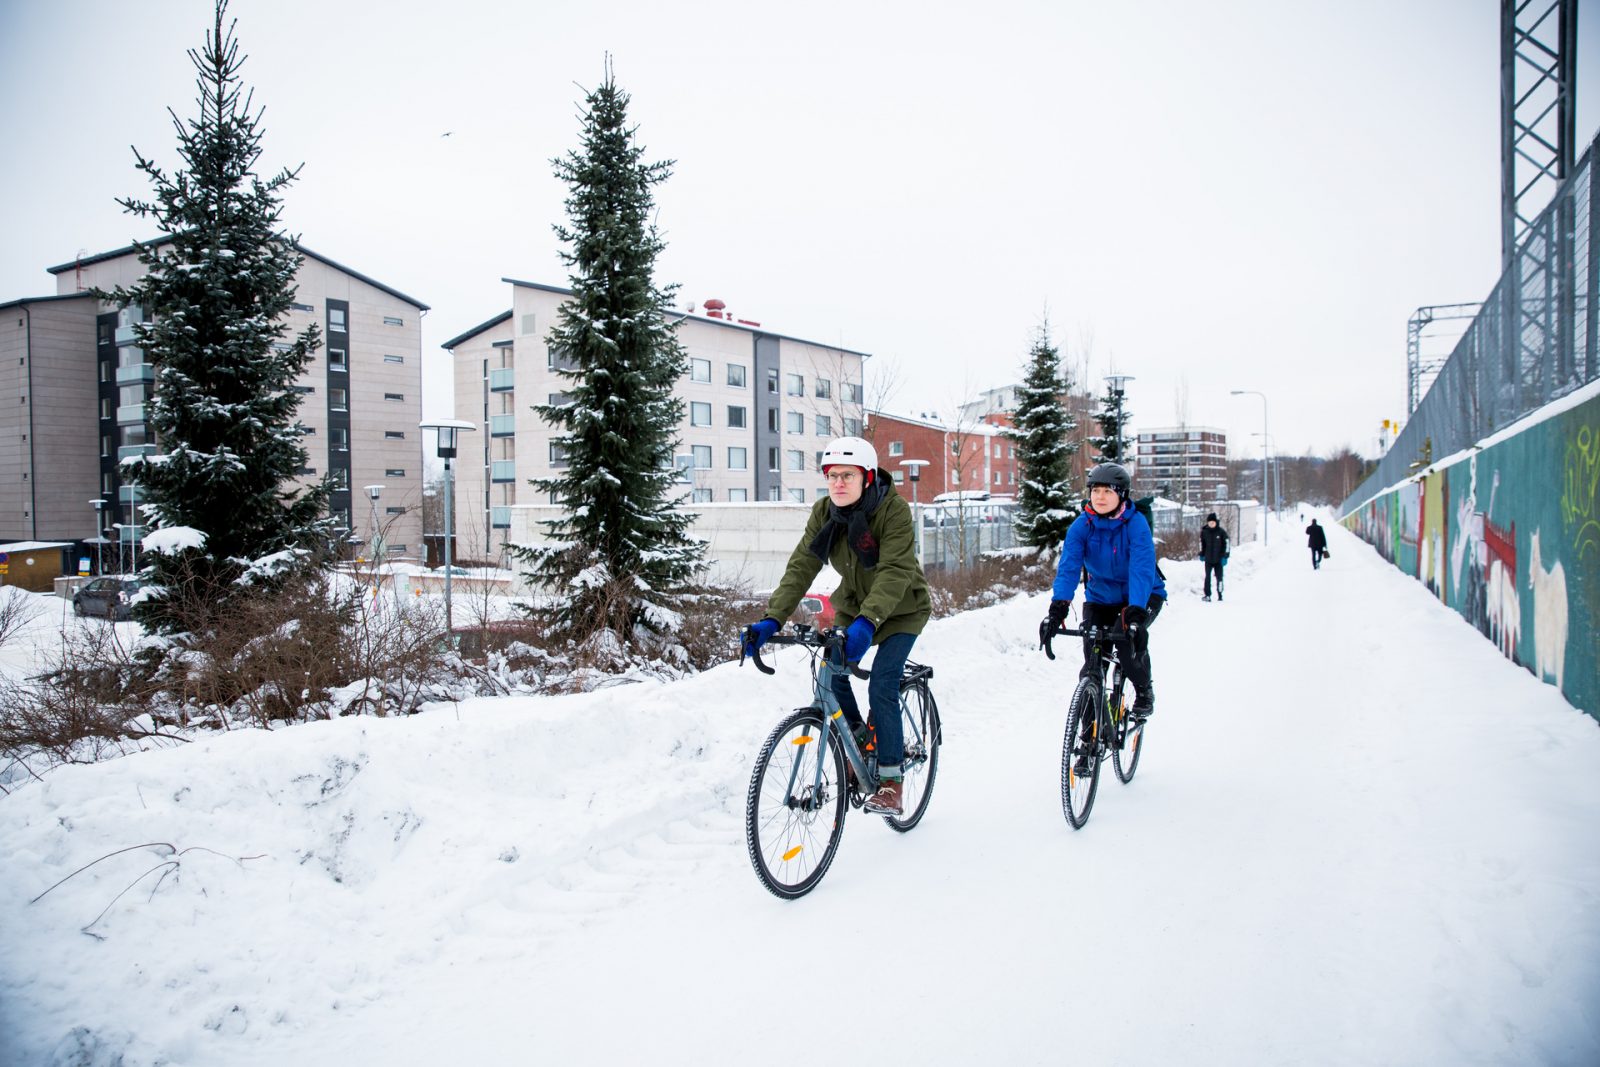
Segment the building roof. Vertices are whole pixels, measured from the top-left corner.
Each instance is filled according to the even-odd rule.
[[[672,311],[665,314],[680,320],[688,319],[695,322],[708,324],[810,345],[864,358],[871,358],[871,354],[849,349],[839,346],[778,333],[758,326],[752,326],[733,320],[720,319],[694,315],[690,313]],[[510,284],[566,296],[572,296],[574,291],[570,289],[503,276],[502,281]]]
[[[73,542],[22,541],[3,544],[0,544],[0,553],[15,553],[69,547]]]
[[[20,298],[5,302],[0,304],[0,310],[36,303],[53,302],[80,299],[92,299],[91,294],[81,292],[69,294],[57,294],[45,296]]]
[[[364,274],[310,249],[296,241],[294,246],[300,253],[362,281],[423,311],[431,310],[429,306]],[[51,275],[58,275],[82,266],[122,257],[137,251],[137,246],[129,245],[124,247],[85,257],[63,264],[46,268]],[[147,247],[168,243],[173,239],[169,236],[162,236],[144,243]]]
[[[488,329],[507,321],[512,317],[513,311],[509,309],[504,312],[487,320],[455,337],[442,343],[440,347],[446,350],[450,350],[465,341]]]

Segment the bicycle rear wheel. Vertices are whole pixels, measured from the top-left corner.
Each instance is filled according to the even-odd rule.
[[[1102,746],[1094,741],[1099,715],[1100,688],[1095,679],[1081,679],[1070,701],[1063,744],[1061,766],[1061,790],[1063,813],[1073,829],[1081,828],[1087,821],[1096,796],[1101,759]],[[1085,775],[1077,774],[1076,761],[1085,751],[1089,752]]]
[[[1113,767],[1118,779],[1124,784],[1130,783],[1137,769],[1142,752],[1142,742],[1145,722],[1132,716],[1125,702],[1126,690],[1120,687],[1113,698],[1115,704],[1112,708],[1112,719],[1118,723],[1117,741],[1112,750]]]
[[[918,824],[926,810],[937,774],[941,739],[941,729],[936,703],[926,682],[914,682],[901,690],[901,711],[905,753],[903,763],[902,812],[900,816],[884,816],[885,822],[897,832],[907,832]]]
[[[823,719],[819,710],[801,709],[779,723],[769,735],[756,761],[747,793],[746,810],[747,851],[757,876],[769,892],[789,900],[806,894],[821,880],[835,856],[848,809],[844,775],[844,758],[836,730],[829,732],[826,746],[822,744]]]

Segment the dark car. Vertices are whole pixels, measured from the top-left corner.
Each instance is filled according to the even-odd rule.
[[[124,621],[131,618],[132,596],[141,587],[137,579],[118,577],[100,577],[92,580],[81,586],[73,596],[73,604],[76,615],[101,617],[116,621]]]

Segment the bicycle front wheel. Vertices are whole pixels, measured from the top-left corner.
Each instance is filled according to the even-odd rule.
[[[1075,830],[1086,824],[1096,796],[1102,749],[1098,737],[1100,688],[1093,679],[1081,679],[1070,701],[1063,744],[1061,764],[1061,796],[1064,816]]]
[[[1124,784],[1130,783],[1137,769],[1142,752],[1142,744],[1145,722],[1132,716],[1125,702],[1125,690],[1120,688],[1113,698],[1116,705],[1111,709],[1113,720],[1118,723],[1117,740],[1112,752],[1114,770],[1119,780]]]
[[[901,711],[905,753],[903,763],[902,812],[900,816],[885,815],[884,820],[892,829],[904,833],[915,827],[925,813],[937,775],[941,737],[941,729],[937,707],[931,692],[925,682],[915,682],[901,691]]]
[[[778,724],[768,737],[756,761],[746,798],[746,833],[748,854],[758,878],[769,891],[782,898],[793,899],[808,893],[824,876],[836,853],[848,809],[844,775],[844,757],[836,730],[830,730],[823,745],[823,716],[815,709],[801,709]]]

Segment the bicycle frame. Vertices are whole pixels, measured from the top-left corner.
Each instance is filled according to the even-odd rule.
[[[1051,642],[1055,636],[1087,637],[1090,641],[1088,665],[1099,689],[1096,720],[1097,728],[1102,725],[1113,731],[1110,739],[1120,748],[1124,740],[1118,732],[1126,720],[1120,698],[1127,683],[1120,652],[1121,644],[1131,638],[1126,629],[1086,624],[1077,629],[1063,628],[1051,630],[1047,621],[1041,625],[1041,643],[1049,659],[1055,659]],[[1111,705],[1114,700],[1118,702],[1117,713],[1113,713]],[[1096,737],[1103,743],[1107,736],[1099,732]]]
[[[814,638],[810,627],[798,626],[793,637],[775,635],[770,641],[775,644],[791,644],[806,648],[812,654],[813,706],[822,713],[823,728],[816,742],[826,747],[830,731],[837,731],[846,758],[866,792],[875,791],[880,783],[875,760],[869,763],[850,730],[840,729],[837,725],[844,715],[832,688],[834,677],[845,672],[864,680],[870,678],[870,673],[853,666],[840,666],[834,662],[835,645],[842,653],[843,631],[836,628],[820,632]],[[821,793],[823,761],[817,760],[810,802],[816,804]],[[757,653],[751,658],[763,673],[774,674]],[[798,773],[798,764],[787,784],[792,797],[795,784],[793,775]]]

